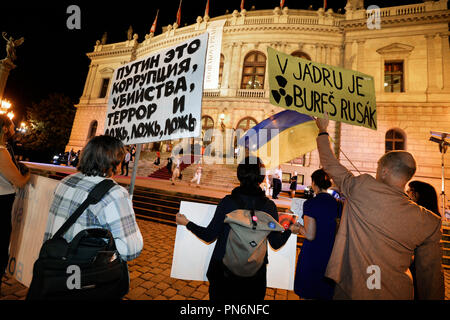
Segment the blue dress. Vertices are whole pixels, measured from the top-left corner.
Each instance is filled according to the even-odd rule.
[[[319,193],[314,198],[306,200],[303,207],[304,215],[314,218],[316,222],[316,235],[314,240],[310,241],[305,239],[298,258],[297,266],[294,285],[294,292],[302,298],[309,299],[332,299],[334,291],[334,284],[332,280],[324,277],[326,269],[332,250],[335,238],[336,224],[336,218],[340,217],[341,211],[341,205],[336,199],[327,193]]]

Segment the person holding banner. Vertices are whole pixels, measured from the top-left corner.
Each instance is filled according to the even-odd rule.
[[[312,182],[312,188],[316,197],[306,200],[303,206],[303,213],[304,226],[298,223],[300,234],[306,238],[303,243],[298,259],[296,273],[294,283],[294,292],[302,298],[309,299],[332,300],[334,291],[334,283],[330,279],[326,279],[324,276],[333,246],[337,226],[335,220],[341,216],[341,207],[336,199],[328,193],[328,189],[332,185],[330,177],[321,169],[313,172],[311,176]]]
[[[439,216],[411,201],[404,191],[406,184],[412,177],[417,169],[414,157],[407,151],[392,151],[385,154],[379,159],[375,178],[368,174],[355,176],[337,160],[331,147],[327,130],[329,122],[327,112],[323,118],[316,118],[319,134],[316,140],[321,163],[336,185],[346,198],[340,225],[325,275],[336,282],[334,299],[411,300],[415,296],[411,274],[408,270],[414,254],[417,280],[417,299],[444,299],[444,280],[441,262],[442,258],[441,239],[441,220]]]
[[[207,276],[209,283],[209,296],[211,301],[222,301],[227,299],[244,300],[263,300],[266,292],[266,279],[268,258],[266,250],[263,263],[253,276],[239,276],[229,270],[223,262],[225,256],[231,227],[225,221],[227,214],[246,208],[252,207],[256,210],[262,211],[270,215],[274,220],[278,221],[278,213],[275,203],[266,197],[260,186],[264,178],[264,166],[259,158],[251,157],[246,157],[243,162],[238,165],[237,174],[240,186],[234,189],[231,194],[223,198],[218,205],[213,218],[207,227],[201,227],[190,221],[183,215],[178,213],[176,217],[176,224],[185,226],[198,237],[209,244],[217,239],[207,272]],[[283,232],[272,230],[264,241],[268,241],[273,249],[277,250],[285,244],[291,235],[291,228]]]
[[[27,183],[30,177],[30,173],[26,170],[21,170],[19,165],[8,150],[7,143],[13,136],[15,133],[15,127],[12,121],[5,114],[1,114],[0,117],[0,205],[2,209],[0,216],[0,291],[1,289],[1,280],[8,264],[9,256],[9,247],[12,228],[11,220],[12,214],[12,209],[16,193],[16,188],[21,188]]]

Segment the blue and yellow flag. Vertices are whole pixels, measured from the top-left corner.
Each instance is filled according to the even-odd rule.
[[[245,147],[252,154],[261,158],[267,169],[275,168],[279,165],[301,156],[316,149],[316,138],[319,132],[313,117],[290,110],[285,110],[270,117],[264,120],[249,130],[239,139],[238,144]]]

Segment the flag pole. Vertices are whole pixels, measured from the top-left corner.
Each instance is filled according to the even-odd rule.
[[[141,149],[142,145],[140,142],[136,147],[136,151],[134,160],[133,165],[133,169],[130,183],[129,190],[130,197],[132,198],[133,196],[134,189],[136,177],[137,175],[138,161],[140,157]]]

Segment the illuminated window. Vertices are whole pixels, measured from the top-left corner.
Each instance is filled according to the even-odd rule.
[[[385,152],[393,151],[396,150],[405,150],[405,137],[403,133],[398,130],[393,129],[386,131],[385,140]]]
[[[296,51],[292,53],[291,52],[291,56],[302,58],[309,60],[311,60],[310,56],[307,54],[301,51]]]
[[[201,120],[202,124],[202,129],[205,130],[211,129],[214,128],[214,121],[212,117],[208,116],[202,116]]]
[[[238,124],[236,128],[237,129],[242,129],[244,132],[253,127],[258,123],[254,118],[248,117],[244,117],[246,118],[241,119]]]
[[[244,62],[243,71],[241,85],[241,89],[264,89],[264,83],[266,64],[266,56],[260,52],[255,51],[250,53],[245,57]]]
[[[404,92],[404,78],[403,65],[403,61],[399,62],[385,62],[384,81],[384,92]]]
[[[224,57],[222,53],[220,57],[219,72],[219,86],[221,85],[222,81],[223,72],[224,62]]]
[[[110,79],[108,78],[104,78],[102,81],[102,85],[100,93],[99,98],[105,98],[107,93],[109,83]]]

